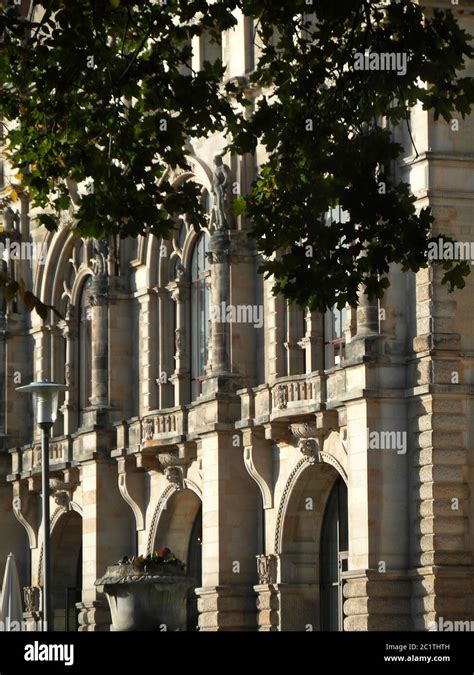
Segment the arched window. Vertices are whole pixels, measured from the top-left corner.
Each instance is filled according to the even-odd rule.
[[[78,335],[79,339],[78,350],[78,370],[79,394],[78,398],[79,404],[79,426],[83,423],[84,410],[90,406],[89,399],[91,395],[92,367],[92,332],[91,328],[92,312],[89,302],[89,297],[91,281],[91,277],[88,277],[84,283],[80,294],[79,307],[79,320]]]
[[[208,259],[206,255],[209,238],[207,233],[202,233],[194,248],[191,263],[191,396],[193,401],[200,395],[202,381],[206,375],[205,368],[208,358],[210,310],[210,294],[207,282],[209,271]]]

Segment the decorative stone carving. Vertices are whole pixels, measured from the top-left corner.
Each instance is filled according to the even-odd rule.
[[[279,384],[275,391],[275,406],[279,409],[283,409],[287,407],[288,399],[288,390],[286,385]]]
[[[108,267],[107,263],[109,252],[108,241],[101,239],[93,239],[93,249],[94,253],[91,263],[94,276],[101,276],[106,277],[108,274]]]
[[[177,282],[184,281],[185,279],[185,275],[186,271],[184,266],[182,263],[178,263],[176,267],[176,274],[175,279]]]
[[[290,427],[292,435],[296,440],[298,445],[298,448],[303,455],[309,459],[311,463],[319,463],[322,461],[320,453],[322,448],[322,442],[327,433],[327,432],[324,428],[320,428],[314,423],[302,423],[298,424],[292,424]]]
[[[185,352],[185,340],[186,336],[185,327],[175,328],[175,344],[176,352],[181,355]]]
[[[74,488],[74,484],[65,482],[58,478],[49,478],[49,485],[50,493],[57,505],[63,508],[67,511],[71,509],[72,492]]]
[[[171,466],[165,468],[165,476],[170,483],[176,486],[179,490],[183,489],[184,485],[184,480],[183,473],[181,468],[177,466]]]
[[[92,307],[107,306],[109,299],[107,293],[95,293],[95,294],[91,291],[89,294],[89,305]]]
[[[189,460],[183,457],[180,457],[178,451],[173,451],[156,454],[160,464],[160,467],[168,481],[174,485],[178,489],[183,489],[184,485],[184,469],[189,465]]]
[[[262,554],[257,556],[256,555],[257,563],[257,569],[259,580],[259,584],[274,584],[277,580],[277,567],[278,559],[276,555],[272,554],[266,555]]]
[[[143,440],[146,441],[152,440],[154,435],[154,422],[153,418],[149,418],[144,420],[143,429]]]
[[[213,251],[209,251],[205,253],[206,256],[211,264],[223,264],[228,262],[229,256],[229,251],[227,248],[221,250]]]
[[[40,606],[41,590],[39,586],[27,586],[23,588],[23,593],[24,599],[25,611],[31,613],[40,611]]]
[[[214,222],[217,231],[230,229],[231,225],[230,207],[231,185],[231,173],[230,168],[224,165],[222,155],[216,155],[214,159],[215,167],[212,183],[212,191],[214,199],[213,210]]]

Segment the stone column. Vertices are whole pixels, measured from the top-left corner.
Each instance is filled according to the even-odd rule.
[[[171,293],[172,300],[176,303],[176,326],[174,332],[174,351],[175,369],[170,379],[174,386],[174,405],[182,405],[190,402],[190,374],[189,361],[190,347],[189,324],[188,318],[189,312],[189,283],[182,279],[175,281],[168,285],[168,289]]]
[[[378,299],[370,300],[364,291],[365,290],[362,286],[359,291],[359,304],[357,308],[357,330],[356,339],[379,334]]]
[[[230,264],[229,260],[230,246],[230,236],[228,231],[216,231],[210,239],[209,250],[209,257],[212,267],[212,305],[216,312],[216,316],[211,316],[212,338],[211,342],[212,356],[212,375],[228,374],[230,370],[230,325],[227,320],[227,310],[230,300]]]
[[[324,355],[323,332],[323,316],[318,312],[306,310],[305,318],[306,328],[305,336],[299,342],[300,347],[305,350],[306,374],[324,369]]]
[[[90,289],[90,304],[92,308],[92,381],[90,402],[93,407],[97,409],[102,409],[107,407],[109,403],[108,390],[108,280],[106,275],[97,275],[92,278]]]

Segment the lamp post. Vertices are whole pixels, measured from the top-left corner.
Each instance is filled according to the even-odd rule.
[[[50,538],[49,524],[50,520],[49,497],[49,433],[57,416],[59,392],[66,390],[68,386],[47,381],[38,381],[22,387],[18,387],[17,391],[33,394],[35,399],[37,423],[42,430],[41,455],[42,477],[42,518],[43,540],[43,614],[44,630],[52,629],[51,597]]]

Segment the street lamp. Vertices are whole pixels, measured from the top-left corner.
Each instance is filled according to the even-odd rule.
[[[17,388],[17,391],[34,394],[37,422],[42,431],[41,456],[42,478],[42,509],[43,545],[43,621],[45,630],[52,626],[50,587],[51,574],[50,563],[50,537],[49,524],[50,520],[49,497],[49,432],[57,416],[59,392],[67,389],[67,385],[57,384],[46,380],[36,382]]]

